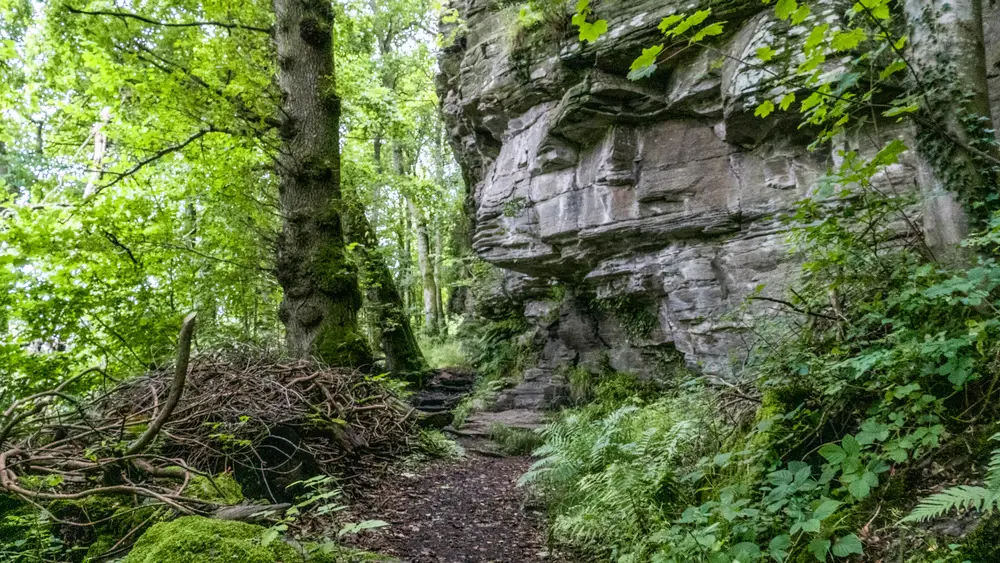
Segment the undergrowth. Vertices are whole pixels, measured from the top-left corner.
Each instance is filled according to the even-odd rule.
[[[520,428],[514,428],[501,424],[494,424],[490,429],[490,438],[499,448],[503,452],[509,455],[520,456],[529,455],[543,443],[543,439],[540,434],[531,430]]]
[[[1000,268],[994,254],[1000,243],[1000,218],[964,242],[970,258],[966,266],[949,266],[934,261],[906,213],[910,200],[879,189],[872,183],[882,170],[895,164],[906,147],[897,139],[870,156],[843,151],[841,166],[829,174],[813,197],[799,202],[789,222],[792,246],[801,258],[802,269],[783,303],[783,313],[769,323],[748,328],[757,336],[741,381],[731,382],[745,402],[758,402],[755,416],[731,420],[724,392],[697,380],[660,394],[594,393],[582,373],[569,379],[586,389],[575,394],[593,402],[567,411],[542,433],[546,443],[534,452],[541,458],[521,481],[537,488],[550,506],[552,539],[561,544],[617,562],[829,561],[890,556],[901,561],[996,561],[997,552],[977,556],[960,542],[948,549],[926,529],[900,523],[915,508],[914,490],[931,490],[948,476],[961,477],[962,467],[947,468],[937,478],[922,470],[931,459],[972,454],[973,467],[991,468],[984,487],[963,486],[929,497],[909,520],[942,517],[958,509],[995,509],[1000,458],[989,459],[988,437],[997,431],[996,387],[1000,371]]]
[[[523,316],[511,315],[503,319],[476,323],[468,323],[461,331],[462,350],[469,362],[477,371],[477,378],[473,389],[453,411],[454,416],[453,425],[458,429],[472,412],[486,409],[491,405],[499,391],[514,384],[520,377],[532,352],[531,343],[523,342],[520,337],[527,330],[527,323]]]

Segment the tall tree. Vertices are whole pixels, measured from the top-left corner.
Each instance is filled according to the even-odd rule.
[[[330,3],[322,0],[274,0],[275,24],[274,33],[278,59],[277,79],[282,98],[280,135],[282,142],[278,163],[280,201],[283,224],[277,243],[277,275],[284,292],[279,315],[286,328],[286,341],[290,353],[297,357],[315,356],[331,364],[356,366],[369,365],[372,359],[368,344],[358,330],[357,315],[361,300],[356,269],[347,256],[341,219],[339,136],[340,101],[335,91],[332,40],[333,13]]]

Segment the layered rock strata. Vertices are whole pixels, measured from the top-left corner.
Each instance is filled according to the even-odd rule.
[[[565,374],[572,366],[653,374],[679,356],[693,369],[725,379],[740,370],[747,353],[747,328],[769,309],[765,303],[744,307],[745,297],[753,291],[779,295],[795,269],[780,216],[817,189],[817,182],[845,149],[872,152],[874,144],[911,133],[890,123],[813,151],[806,149],[814,135],[799,129],[797,115],[778,112],[764,120],[752,115],[760,101],[776,97],[774,78],[796,62],[797,43],[820,21],[837,25],[843,3],[820,3],[808,21],[794,28],[775,20],[769,7],[752,1],[712,3],[713,12],[732,33],[710,50],[690,47],[675,55],[650,78],[636,83],[624,78],[639,49],[657,42],[657,25],[665,15],[697,9],[700,3],[674,0],[590,1],[595,13],[609,21],[609,33],[593,44],[582,44],[561,17],[526,30],[517,24],[518,5],[491,0],[453,0],[461,26],[452,30],[455,41],[442,55],[439,91],[451,141],[468,185],[475,222],[473,245],[479,256],[504,270],[509,291],[521,294],[539,356],[518,388],[501,396],[500,408],[535,408],[555,405],[565,398]],[[917,164],[910,155],[876,179],[883,190],[911,189],[917,182]],[[987,50],[991,66],[1000,63],[1000,7],[986,7]],[[766,69],[747,63],[761,46],[775,47],[777,54]],[[998,87],[1000,67],[990,66]]]

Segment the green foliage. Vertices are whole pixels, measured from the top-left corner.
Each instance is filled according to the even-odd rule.
[[[523,316],[513,315],[502,319],[473,324],[468,322],[463,329],[462,339],[463,347],[470,364],[477,370],[477,379],[472,392],[454,409],[454,426],[459,427],[471,412],[484,409],[492,402],[498,392],[514,383],[521,375],[532,352],[531,345],[520,338],[527,328],[527,323]]]
[[[465,453],[463,448],[453,440],[449,438],[442,432],[438,430],[428,429],[422,429],[417,436],[417,447],[421,453],[432,458],[445,459],[457,459],[463,457]]]
[[[509,455],[520,456],[529,455],[544,442],[540,434],[534,431],[521,428],[515,428],[500,424],[493,424],[490,429],[490,439],[498,445],[500,450]]]
[[[985,487],[962,485],[952,487],[921,500],[919,504],[903,521],[921,521],[941,517],[955,510],[966,512],[975,511],[988,515],[994,513],[1000,506],[1000,447],[993,452],[985,479]],[[1000,442],[1000,433],[991,438]]]
[[[260,526],[234,521],[224,521],[194,516],[186,516],[175,520],[156,524],[140,537],[133,549],[125,559],[123,563],[208,563],[222,560],[239,561],[247,563],[290,563],[303,559],[293,548],[281,541],[262,542],[266,529]]]
[[[541,458],[521,480],[521,484],[532,484],[543,494],[553,514],[552,533],[556,539],[583,550],[601,553],[611,552],[626,561],[643,553],[649,534],[655,527],[668,521],[673,510],[685,503],[684,488],[680,482],[683,468],[695,460],[709,439],[701,423],[692,419],[705,405],[690,402],[690,396],[673,400],[662,400],[644,407],[603,405],[599,408],[589,406],[565,412],[542,432],[545,442],[534,454]],[[599,413],[612,409],[606,416]]]
[[[786,315],[756,329],[759,344],[748,366],[764,396],[753,425],[739,426],[722,441],[712,407],[690,405],[695,394],[682,385],[675,398],[609,410],[607,404],[620,404],[630,392],[608,393],[594,404],[566,414],[545,432],[546,442],[536,453],[543,458],[524,480],[536,483],[550,500],[553,512],[552,531],[557,539],[586,550],[603,550],[621,561],[688,561],[691,553],[701,553],[705,560],[826,561],[860,554],[864,547],[859,539],[856,520],[889,479],[890,468],[901,469],[937,450],[964,422],[957,417],[974,409],[993,417],[989,401],[996,376],[1000,266],[988,251],[967,267],[949,267],[928,261],[919,235],[909,228],[907,199],[882,192],[872,181],[884,169],[895,164],[906,148],[899,140],[883,146],[841,154],[841,165],[823,180],[813,199],[802,200],[788,220],[795,252],[802,256],[802,271],[791,287]],[[928,499],[911,518],[933,518],[956,508],[993,509],[998,459],[994,459],[985,487],[962,486]],[[965,242],[968,247],[993,250],[1000,239],[1000,220]],[[664,437],[649,455],[642,431]],[[682,430],[687,433],[677,449],[669,438]],[[667,497],[653,483],[669,483]]]
[[[573,16],[571,21],[573,25],[577,26],[580,40],[592,43],[596,42],[600,36],[606,33],[608,29],[607,21],[603,19],[596,19],[592,18],[592,11],[589,6],[589,0],[577,0],[576,7],[576,12]]]
[[[51,517],[48,513],[41,513],[28,504],[6,495],[0,495],[0,560],[12,563],[40,563],[56,560],[65,553],[63,541],[53,533]]]
[[[420,347],[428,364],[432,369],[454,367],[465,367],[470,365],[462,349],[462,343],[456,338],[422,338],[420,341]]]
[[[629,340],[638,340],[647,337],[652,329],[657,326],[658,320],[655,313],[651,311],[655,306],[645,302],[633,295],[624,293],[610,297],[598,299],[596,303],[598,308],[613,315],[621,324]]]
[[[542,458],[522,480],[538,487],[550,504],[554,539],[585,551],[605,554],[618,562],[747,561],[831,561],[863,555],[860,526],[879,517],[871,512],[879,500],[900,513],[908,499],[891,496],[883,487],[969,425],[968,412],[990,421],[1000,332],[1000,270],[994,253],[1000,238],[1000,219],[964,242],[981,253],[964,265],[948,266],[935,262],[911,216],[914,198],[897,192],[885,177],[909,149],[902,140],[889,137],[839,151],[836,165],[786,219],[791,244],[803,267],[783,302],[787,308],[776,319],[750,328],[757,338],[741,384],[760,393],[761,403],[753,419],[721,432],[718,411],[697,390],[683,385],[669,398],[626,405],[630,393],[611,393],[584,408],[567,411],[543,433],[547,442],[535,452]],[[818,23],[795,44],[759,48],[756,58],[770,64],[788,64],[791,49],[799,65],[762,90],[770,92],[755,108],[759,118],[798,106],[820,145],[856,126],[899,85],[897,75],[907,67],[897,54],[907,40],[881,29],[890,14],[887,1],[860,3],[846,22]],[[938,517],[956,508],[995,509],[996,458],[983,487],[959,486],[926,500],[910,519]],[[709,13],[666,17],[660,28],[668,41],[683,36],[695,44],[720,28],[696,38]],[[649,75],[671,41],[646,49],[630,70],[633,80]],[[797,25],[812,17],[811,8],[794,0],[780,0],[776,16]],[[880,110],[883,118],[901,119],[913,113],[913,100],[905,93]],[[592,375],[571,370],[567,374],[577,397],[594,396]],[[828,61],[849,52],[854,56],[845,72],[829,73]],[[632,339],[642,332],[626,329]],[[957,547],[944,560],[958,556]]]

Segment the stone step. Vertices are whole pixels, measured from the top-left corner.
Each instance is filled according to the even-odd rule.
[[[513,428],[527,430],[534,430],[544,427],[546,423],[545,413],[537,410],[527,409],[510,409],[497,412],[478,412],[470,415],[460,429],[449,428],[448,430],[460,436],[473,437],[488,437],[493,426],[498,424]]]

